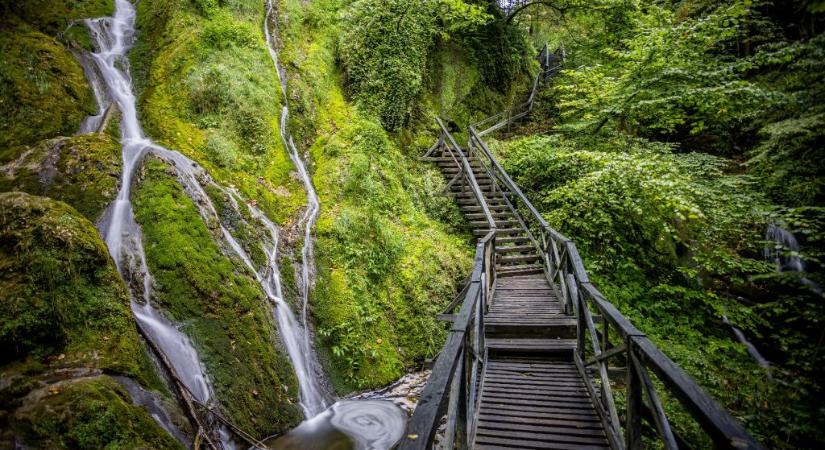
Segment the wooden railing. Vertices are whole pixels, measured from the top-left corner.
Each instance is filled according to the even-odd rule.
[[[487,234],[477,243],[472,274],[461,298],[459,312],[451,318],[452,323],[447,340],[434,364],[431,375],[420,398],[414,415],[409,424],[406,436],[398,448],[405,449],[426,449],[431,447],[443,417],[447,414],[447,423],[442,442],[445,448],[470,448],[473,438],[479,386],[484,354],[484,327],[483,318],[495,285],[495,246],[496,226],[465,153],[455,141],[441,121],[436,119],[441,131],[438,141],[427,153],[424,158],[435,152],[452,159],[459,169],[459,175],[450,182],[460,182],[463,190],[470,190],[481,208],[490,228]]]
[[[536,94],[540,83],[560,70],[564,57],[564,51],[562,45],[556,53],[551,53],[548,49],[548,45],[545,43],[537,58],[541,69],[534,77],[530,93],[526,101],[511,108],[491,116],[471,125],[474,129],[479,130],[478,135],[483,136],[498,130],[515,122],[531,114]]]
[[[482,208],[491,230],[477,244],[472,275],[463,296],[459,313],[454,316],[447,341],[440,352],[399,449],[429,449],[446,414],[447,420],[441,447],[462,449],[472,447],[478,396],[477,392],[484,351],[484,313],[495,289],[495,223],[473,173],[469,158],[479,161],[491,180],[490,191],[501,191],[540,253],[545,275],[568,313],[575,315],[577,322],[577,347],[573,358],[613,449],[643,449],[642,437],[656,438],[665,449],[691,448],[689,444],[673,430],[660,396],[659,387],[665,390],[669,397],[677,399],[719,449],[762,449],[761,445],[724,409],[613,306],[590,281],[575,244],[550,226],[499,163],[481,137],[499,124],[480,132],[476,131],[477,124],[469,127],[469,145],[465,154],[439,119],[441,136],[425,157],[439,150],[453,159],[460,172],[449,184],[460,182],[463,189],[470,189]],[[625,388],[625,410],[620,416],[613,393],[614,381],[622,381]],[[624,379],[610,378],[611,373],[622,373]],[[528,101],[531,109],[537,80]]]

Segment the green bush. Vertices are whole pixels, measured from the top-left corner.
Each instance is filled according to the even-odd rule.
[[[343,25],[338,47],[349,86],[357,103],[368,114],[375,114],[387,129],[393,131],[403,127],[408,123],[415,103],[421,93],[428,55],[436,35],[446,40],[453,34],[475,28],[486,21],[488,16],[477,6],[465,4],[462,0],[441,0],[437,1],[417,0],[358,0],[345,9]]]

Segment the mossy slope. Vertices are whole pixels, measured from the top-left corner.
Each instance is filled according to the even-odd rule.
[[[136,218],[143,228],[146,253],[155,283],[155,298],[172,319],[183,324],[183,331],[192,338],[211,378],[219,401],[233,422],[245,429],[264,435],[280,431],[300,420],[301,414],[297,406],[297,387],[291,365],[282,352],[277,351],[278,339],[270,309],[261,289],[239,264],[224,255],[215,242],[216,237],[203,222],[193,202],[180,185],[171,166],[152,157],[140,170],[133,195]]]
[[[4,16],[0,21],[0,53],[3,57],[0,61],[0,154],[5,154],[10,147],[32,144],[40,140],[60,135],[72,134],[85,116],[95,113],[94,100],[82,69],[69,51],[54,38],[41,32],[13,16]]]
[[[291,104],[294,119],[290,125],[300,138],[302,148],[308,149],[313,166],[313,180],[321,200],[321,216],[316,227],[317,282],[312,304],[312,313],[333,380],[339,390],[376,386],[389,382],[435,353],[444,341],[443,327],[435,321],[435,315],[454,295],[457,282],[468,274],[471,247],[465,238],[444,222],[456,222],[457,210],[439,194],[444,184],[439,174],[404,154],[401,147],[385,132],[377,118],[366,116],[346,100],[336,67],[335,52],[339,34],[339,5],[335,2],[312,2],[287,1],[281,5],[289,21],[281,26],[285,45],[282,56],[289,71]],[[430,145],[424,139],[416,145]]]
[[[293,168],[279,136],[280,88],[263,36],[264,3],[256,0],[237,0],[225,2],[194,2],[176,0],[168,2],[141,2],[138,6],[139,39],[132,55],[133,71],[140,93],[140,108],[145,129],[159,143],[179,151],[202,164],[220,183],[235,185],[246,198],[255,199],[268,216],[283,224],[303,205],[305,197],[299,182],[289,175]]]

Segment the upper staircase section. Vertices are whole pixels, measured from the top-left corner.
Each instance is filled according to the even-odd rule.
[[[590,281],[574,242],[550,227],[494,157],[482,137],[529,114],[538,84],[551,69],[543,65],[527,103],[469,127],[469,141],[466,149],[460,147],[439,119],[440,137],[422,158],[438,164],[447,181],[444,193],[454,198],[478,238],[473,270],[466,287],[439,318],[451,322],[450,331],[399,448],[406,449],[431,449],[438,435],[438,448],[588,448],[639,449],[652,445],[668,449],[714,446],[731,449],[758,449],[762,448],[741,425],[615,308]],[[671,426],[669,411],[678,402],[687,413],[680,420],[693,420],[705,434],[704,438],[682,436]],[[621,392],[622,405],[616,403],[615,391]]]

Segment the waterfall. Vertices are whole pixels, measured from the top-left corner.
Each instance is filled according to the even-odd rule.
[[[320,202],[305,163],[299,153],[287,126],[289,115],[286,70],[280,65],[275,37],[270,28],[275,22],[273,0],[267,0],[264,31],[269,53],[276,71],[283,94],[283,105],[280,118],[280,131],[282,142],[295,166],[307,194],[307,208],[298,223],[303,229],[302,261],[299,280],[301,295],[301,319],[304,333],[302,342],[298,343],[304,357],[309,357],[307,369],[316,369],[307,386],[302,385],[302,404],[308,419],[291,432],[271,443],[274,448],[293,449],[324,449],[341,445],[338,440],[341,433],[359,450],[382,450],[391,448],[400,440],[406,425],[406,415],[403,410],[389,401],[372,399],[340,400],[330,406],[318,381],[323,375],[315,356],[308,324],[308,303],[314,275],[314,252],[312,232],[320,211]]]
[[[89,55],[94,61],[106,92],[96,90],[99,109],[103,109],[105,95],[116,103],[121,114],[122,173],[117,198],[108,208],[98,227],[118,270],[131,288],[133,313],[150,339],[169,361],[173,370],[196,400],[207,405],[213,401],[214,392],[192,341],[151,304],[152,281],[143,247],[141,230],[135,219],[130,197],[134,173],[145,155],[152,154],[174,164],[178,180],[192,199],[205,223],[219,224],[221,237],[229,249],[256,278],[273,307],[280,334],[299,381],[302,408],[308,418],[328,410],[329,402],[319,382],[320,369],[316,363],[307,325],[307,302],[313,274],[313,252],[311,232],[319,212],[319,202],[304,163],[286,129],[288,107],[282,111],[281,126],[286,148],[297,168],[307,191],[308,207],[298,224],[305,229],[300,281],[302,297],[301,325],[284,301],[278,264],[279,228],[250,202],[245,202],[253,219],[261,224],[268,236],[260,241],[268,261],[259,271],[243,246],[222,223],[215,208],[204,187],[208,185],[218,188],[240,217],[240,204],[243,200],[237,190],[220,186],[196,163],[178,152],[158,146],[145,136],[139,122],[126,54],[134,42],[136,11],[134,5],[127,0],[115,0],[115,14],[111,17],[85,20],[98,50]],[[349,414],[351,425],[349,433],[353,434],[360,420],[377,419],[373,424],[393,423],[386,414],[375,414],[376,407],[365,405],[362,414]],[[273,11],[271,0],[267,5],[267,23],[264,27],[270,51],[279,74],[282,90],[286,90],[282,70],[278,65],[268,26]],[[235,448],[223,427],[216,430],[224,448]],[[332,408],[343,408],[344,402],[338,402]],[[90,83],[95,84],[94,75],[90,75]],[[355,440],[366,438],[366,430],[362,435]],[[391,429],[404,429],[392,425]]]
[[[310,357],[306,363],[307,373],[313,380],[302,387],[302,403],[307,418],[311,418],[327,408],[329,404],[318,380],[323,376],[316,359],[308,321],[308,305],[314,271],[314,253],[312,231],[320,211],[320,203],[304,161],[301,157],[287,127],[289,112],[287,96],[286,71],[280,66],[274,36],[270,28],[275,19],[272,1],[268,0],[264,25],[264,32],[268,49],[282,89],[284,104],[282,108],[280,120],[280,133],[282,142],[298,172],[300,178],[307,194],[307,208],[299,221],[298,226],[303,228],[304,236],[302,250],[301,272],[298,282],[301,293],[301,322],[303,330],[303,338],[299,343],[301,353]]]
[[[766,245],[764,252],[766,260],[774,261],[778,272],[804,272],[805,268],[804,263],[798,254],[799,250],[799,244],[795,236],[784,228],[772,223],[770,224],[766,233],[766,239],[774,245]]]
[[[793,233],[775,223],[771,223],[766,233],[766,239],[769,243],[765,246],[764,253],[766,260],[774,262],[778,273],[790,272],[805,273],[805,264],[799,253],[800,249],[800,245]],[[822,289],[815,281],[803,276],[798,280],[816,295],[822,295]]]
[[[175,373],[197,401],[208,405],[213,398],[214,392],[202,366],[197,352],[190,339],[151,305],[151,279],[142,242],[142,233],[135,219],[130,199],[133,174],[145,153],[162,150],[145,137],[137,119],[136,102],[128,69],[127,53],[134,41],[136,10],[128,0],[115,0],[115,14],[111,17],[85,20],[97,50],[91,54],[110,98],[116,102],[121,113],[122,172],[118,194],[99,224],[99,230],[115,263],[118,270],[131,287],[132,297],[131,307],[136,319],[154,345],[162,351]],[[222,447],[228,449],[236,448],[224,430],[218,429]],[[93,89],[98,98],[98,104],[101,109],[104,101],[102,89]],[[95,86],[96,75],[89,80]]]
[[[73,53],[83,69],[85,77],[88,81],[93,93],[97,109],[96,113],[85,118],[80,125],[77,135],[89,134],[98,130],[103,122],[106,114],[106,110],[110,101],[107,96],[104,84],[98,72],[96,64],[93,58],[85,51],[78,51]]]

